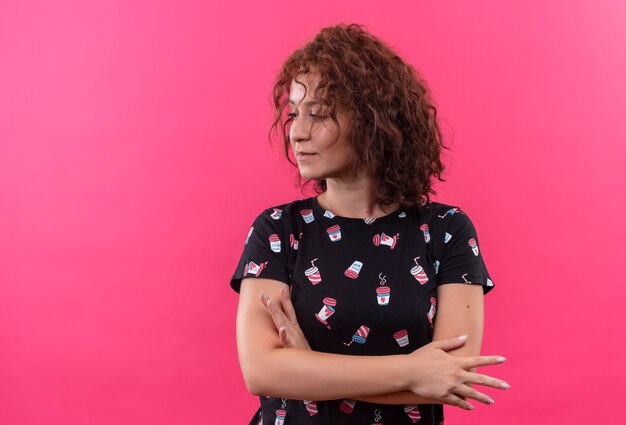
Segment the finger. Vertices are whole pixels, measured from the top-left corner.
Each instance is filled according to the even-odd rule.
[[[468,337],[466,334],[461,336],[448,338],[431,342],[435,348],[439,348],[445,351],[451,350],[459,347],[463,345],[466,341]]]
[[[287,318],[293,323],[297,323],[297,319],[294,307],[290,299],[289,292],[285,284],[281,289],[281,293],[282,299],[283,309]]]
[[[470,369],[476,367],[503,363],[507,358],[500,356],[471,356],[469,357],[460,357],[463,369]]]
[[[448,394],[444,399],[445,403],[447,404],[461,408],[467,410],[474,410],[474,406],[473,405],[454,394]]]
[[[487,375],[477,373],[467,372],[468,371],[461,373],[461,376],[464,380],[466,384],[476,384],[488,386],[499,389],[507,389],[511,386],[506,382],[502,380],[491,377]]]
[[[285,327],[281,327],[279,330],[279,339],[281,343],[284,348],[289,347],[288,341],[287,338],[286,328]]]
[[[488,396],[470,387],[463,385],[463,386],[455,390],[455,394],[461,397],[470,398],[476,400],[485,404],[490,405],[494,403],[494,400]]]
[[[286,326],[286,318],[282,311],[271,298],[267,303],[267,307],[273,320],[277,330],[282,327]]]

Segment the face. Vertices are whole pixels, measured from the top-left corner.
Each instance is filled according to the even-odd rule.
[[[292,80],[289,97],[291,122],[289,132],[291,147],[297,162],[300,173],[306,179],[346,178],[349,166],[346,136],[349,123],[346,113],[337,108],[337,123],[331,118],[329,108],[322,103],[320,99],[312,97],[320,79],[319,73],[313,72],[309,74],[300,74],[297,78],[305,87]]]

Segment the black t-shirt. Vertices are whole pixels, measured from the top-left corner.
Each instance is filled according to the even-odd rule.
[[[473,223],[460,208],[435,202],[411,209],[399,209],[383,217],[368,219],[334,216],[311,197],[267,209],[256,217],[246,237],[243,252],[230,283],[237,293],[244,277],[274,279],[290,285],[291,297],[299,322],[312,350],[346,355],[380,355],[407,354],[432,341],[437,302],[437,285],[449,283],[481,284],[486,295],[494,286],[484,262]],[[443,420],[443,404],[397,405],[376,404],[348,399],[321,401],[302,401],[260,396],[261,406],[249,423],[256,425],[349,424],[418,424],[439,425]]]

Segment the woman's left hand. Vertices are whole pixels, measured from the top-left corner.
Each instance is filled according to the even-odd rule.
[[[280,300],[274,300],[268,297],[265,293],[261,292],[260,297],[261,302],[265,305],[271,316],[278,331],[280,341],[284,348],[295,348],[311,350],[307,340],[302,331],[298,323],[294,307],[291,302],[288,285],[284,284],[280,291]]]

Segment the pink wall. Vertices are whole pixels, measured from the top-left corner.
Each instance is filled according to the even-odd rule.
[[[398,1],[381,8],[379,1],[258,2],[150,1],[35,1],[0,2],[0,423],[15,425],[182,424],[245,423],[259,402],[246,392],[237,363],[234,326],[237,297],[228,285],[250,223],[262,208],[304,197],[293,186],[289,167],[267,143],[270,83],[283,58],[323,26],[339,22],[359,22],[397,48],[430,81],[453,153],[445,160],[450,170],[437,200],[461,205],[471,216],[480,234],[482,251],[498,288],[487,297],[483,353],[507,355],[507,364],[482,370],[506,379],[513,386],[508,392],[488,391],[497,402],[470,413],[447,407],[448,422],[494,424],[614,423],[626,374],[623,361],[625,284],[617,266],[624,263],[625,199],[626,6],[620,1],[440,2]]]

